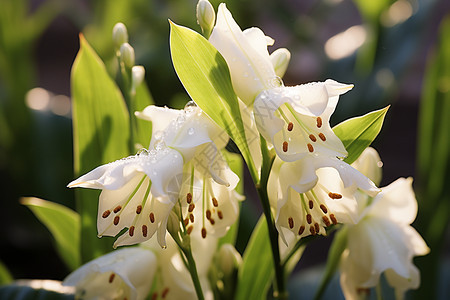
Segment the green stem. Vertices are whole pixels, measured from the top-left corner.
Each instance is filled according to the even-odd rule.
[[[135,109],[134,104],[134,96],[131,90],[132,88],[132,80],[131,69],[127,69],[124,64],[119,54],[117,57],[119,66],[118,79],[118,83],[126,104],[128,110],[130,125],[130,129],[129,135],[130,133],[129,143],[128,148],[129,146],[129,154],[135,153],[134,140],[134,132],[136,127],[134,113]]]
[[[177,244],[180,250],[181,250],[185,257],[182,257],[183,261],[188,269],[192,279],[198,300],[204,300],[204,297],[197,270],[195,261],[192,254],[190,243],[185,243],[186,240],[181,241],[178,234],[169,232]],[[189,237],[188,234],[184,236]]]
[[[262,205],[268,228],[269,236],[272,252],[275,272],[274,293],[274,297],[278,299],[288,299],[288,294],[286,290],[284,271],[284,267],[281,262],[278,239],[278,232],[276,228],[274,219],[272,215],[267,190],[267,186],[271,168],[275,157],[269,153],[265,139],[261,137],[261,148],[263,160],[261,171],[261,179],[259,182],[253,178]]]
[[[198,275],[194,258],[193,259],[192,253],[190,247],[189,248],[186,252],[185,250],[184,253],[187,259],[190,274],[193,281],[198,300],[204,300],[202,289]]]

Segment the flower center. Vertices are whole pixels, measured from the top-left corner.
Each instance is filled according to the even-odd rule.
[[[328,208],[323,200],[317,196],[316,192],[313,189],[307,192],[299,194],[301,205],[301,210],[299,218],[295,218],[291,216],[288,217],[287,222],[288,225],[291,230],[298,233],[298,235],[302,235],[307,228],[311,235],[319,234],[321,227],[328,227],[332,225],[336,225],[338,222],[336,217]],[[339,199],[343,196],[337,193],[336,193],[328,192],[328,196],[332,199]],[[294,224],[296,219],[299,224]]]
[[[279,117],[285,121],[285,125],[282,130],[283,137],[282,148],[283,152],[289,152],[289,143],[298,140],[300,137],[300,143],[305,147],[303,151],[307,150],[310,154],[316,150],[314,144],[319,141],[325,142],[327,139],[323,132],[316,132],[323,126],[323,122],[321,117],[311,117],[305,116],[301,118],[289,103],[285,103],[278,108]]]

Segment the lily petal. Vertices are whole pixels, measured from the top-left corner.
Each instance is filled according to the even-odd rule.
[[[236,93],[241,100],[248,105],[252,103],[256,96],[263,90],[271,87],[271,82],[276,76],[267,49],[262,49],[265,43],[267,47],[267,40],[264,34],[258,29],[252,29],[245,34],[234,20],[231,14],[224,3],[220,3],[218,10],[216,25],[214,28],[209,40],[221,54],[225,59],[229,67],[233,86]]]
[[[151,251],[140,248],[127,248],[111,252],[92,261],[84,265],[69,275],[63,282],[64,285],[76,286],[76,294],[82,296],[87,299],[103,299],[124,298],[138,300],[145,299],[150,290],[153,279],[157,266],[156,256]]]

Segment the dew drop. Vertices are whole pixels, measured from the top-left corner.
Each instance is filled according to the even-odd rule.
[[[187,132],[189,136],[190,135],[193,135],[195,133],[195,129],[191,127],[192,128],[189,128]]]
[[[280,77],[276,76],[277,77],[272,78],[269,83],[270,86],[274,88],[283,86],[284,85],[282,79]]]
[[[184,105],[184,109],[186,112],[190,112],[197,107],[196,103],[195,102],[191,100],[192,101],[187,102],[185,106]]]

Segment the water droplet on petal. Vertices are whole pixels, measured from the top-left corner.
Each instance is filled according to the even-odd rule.
[[[195,129],[191,127],[192,128],[189,128],[187,132],[189,136],[190,135],[193,135],[195,133]]]
[[[272,78],[269,83],[270,86],[274,88],[283,86],[284,84],[281,78],[277,76],[273,78]]]
[[[243,75],[244,78],[248,78],[249,77],[249,73],[248,72],[244,72]]]
[[[185,106],[184,105],[184,110],[187,112],[189,112],[196,108],[197,106],[195,102],[191,100],[192,101],[187,102]]]

